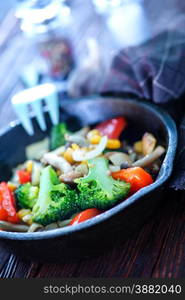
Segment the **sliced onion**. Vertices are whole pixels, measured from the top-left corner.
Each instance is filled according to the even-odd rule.
[[[34,162],[33,164],[33,168],[31,177],[31,181],[34,186],[35,186],[39,185],[40,181],[40,178],[41,172],[43,168],[42,164],[37,162]]]
[[[122,165],[121,164],[126,162],[127,163],[130,165],[132,164],[132,162],[129,156],[129,155],[126,154],[121,152],[112,152],[112,154],[108,157],[110,161],[111,161],[113,165],[118,166]]]
[[[120,166],[113,165],[109,165],[109,169],[111,172],[115,172],[120,170]]]
[[[103,136],[101,139],[100,143],[91,151],[88,152],[82,149],[78,149],[74,151],[72,155],[74,160],[77,161],[82,161],[92,159],[100,155],[105,149],[107,144],[107,140],[108,140],[107,136]]]

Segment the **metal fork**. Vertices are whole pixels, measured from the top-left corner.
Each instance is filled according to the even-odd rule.
[[[33,135],[34,131],[31,119],[29,108],[31,107],[33,113],[36,118],[41,130],[45,131],[47,129],[46,124],[44,117],[43,110],[43,100],[45,103],[52,122],[55,126],[59,121],[59,105],[58,92],[66,89],[65,84],[63,85],[59,84],[59,85],[51,83],[43,83],[45,84],[38,85],[34,87],[29,88],[19,92],[12,97],[11,102],[15,111],[21,122],[24,128],[29,135]]]

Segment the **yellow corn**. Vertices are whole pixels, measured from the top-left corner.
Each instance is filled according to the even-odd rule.
[[[8,182],[8,186],[11,191],[13,192],[17,189],[17,185],[11,182]]]
[[[23,217],[31,213],[31,210],[29,209],[22,209],[20,210],[19,210],[17,214],[20,219],[22,220]]]
[[[33,161],[29,160],[26,164],[26,168],[27,172],[31,173],[33,168]]]
[[[81,147],[81,150],[85,152],[87,152],[91,150],[89,147]]]
[[[90,139],[91,140],[89,140],[91,144],[99,144],[101,139],[101,136],[96,134],[97,135],[93,135]]]
[[[142,153],[143,150],[142,147],[143,149],[142,145],[142,141],[138,141],[134,143],[134,150],[138,153]]]
[[[21,220],[29,225],[31,225],[33,223],[32,218],[31,210],[29,209],[22,209],[20,210],[19,210],[17,214],[18,216]]]
[[[87,136],[88,139],[91,144],[97,144],[99,143],[101,139],[101,135],[99,131],[96,129],[94,129],[90,131]]]
[[[71,146],[72,149],[74,150],[78,150],[80,148],[77,144],[73,143]]]
[[[121,142],[117,139],[108,139],[107,143],[106,148],[111,149],[117,149],[121,147]]]
[[[74,163],[73,156],[72,157],[73,149],[69,147],[68,147],[66,151],[64,152],[63,156],[70,164]]]
[[[87,135],[88,140],[90,140],[92,136],[96,135],[101,136],[100,132],[96,129],[92,129],[94,130],[89,131]]]

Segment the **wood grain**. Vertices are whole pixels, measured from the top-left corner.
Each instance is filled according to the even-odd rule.
[[[185,196],[183,192],[178,193],[170,191],[166,196],[165,202],[160,208],[156,215],[137,233],[131,238],[124,243],[119,242],[117,245],[113,245],[113,248],[106,253],[98,257],[66,262],[62,264],[42,264],[38,262],[23,261],[21,259],[9,254],[0,247],[0,277],[5,278],[9,277],[16,278],[36,278],[81,277],[102,277],[145,278],[180,278],[185,277],[185,202]],[[169,197],[173,194],[173,198]]]

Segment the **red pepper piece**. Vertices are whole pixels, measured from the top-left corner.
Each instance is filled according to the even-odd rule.
[[[19,219],[17,215],[15,203],[15,198],[13,193],[9,188],[7,184],[8,183],[3,182],[1,183],[0,184],[0,220],[8,221],[9,222],[14,223],[18,223],[19,221]]]
[[[70,225],[74,225],[85,221],[98,215],[102,213],[101,211],[95,208],[90,208],[92,209],[87,209],[83,211],[78,214],[71,220]]]
[[[30,182],[31,182],[31,175],[28,171],[24,170],[18,170],[17,173],[18,179],[20,184],[24,184]]]
[[[127,123],[124,117],[118,117],[111,119],[101,123],[95,127],[97,128],[95,129],[99,130],[102,135],[106,135],[109,139],[119,139],[120,135],[125,128],[127,124]]]

